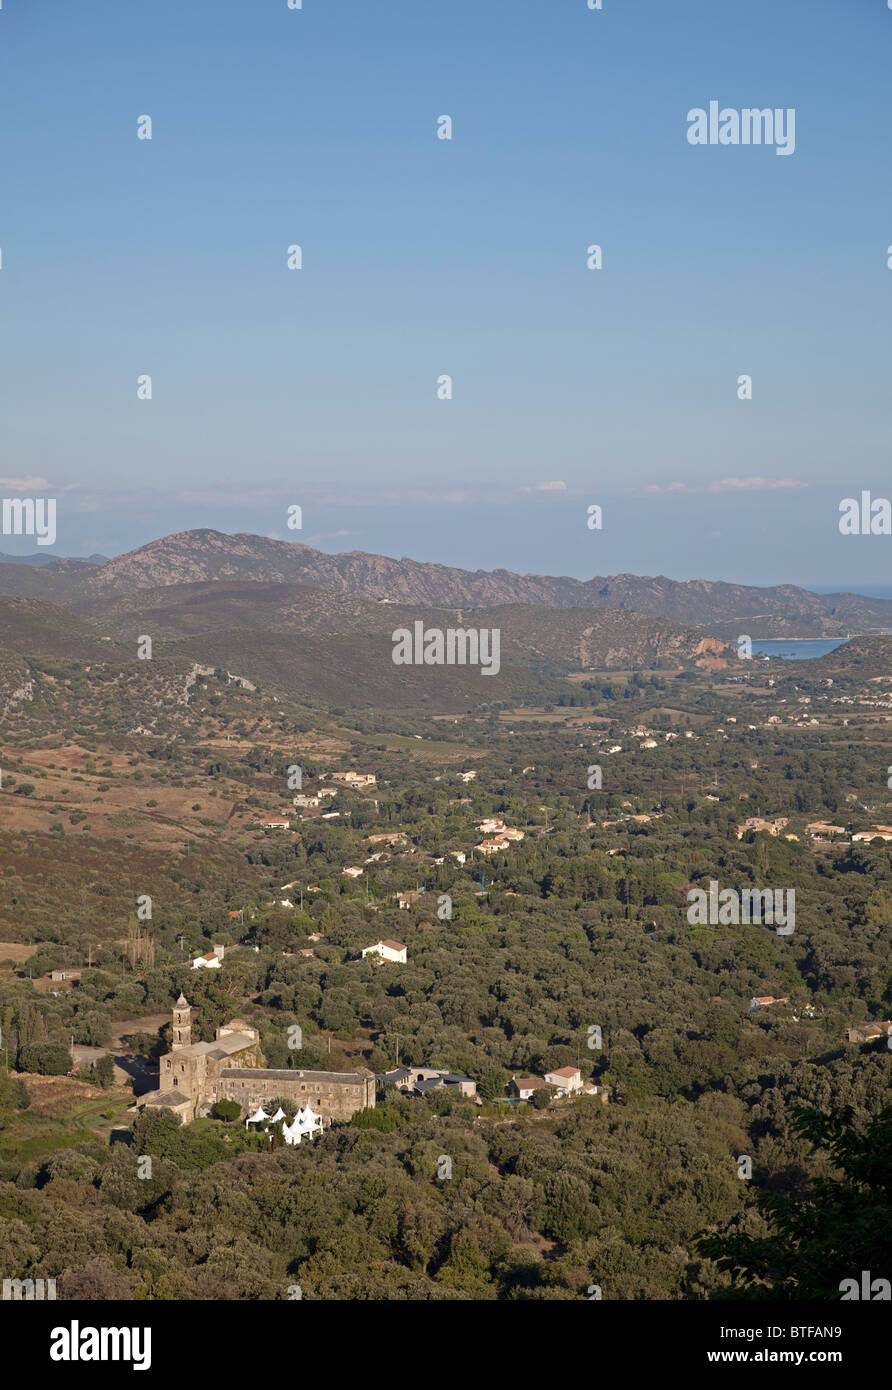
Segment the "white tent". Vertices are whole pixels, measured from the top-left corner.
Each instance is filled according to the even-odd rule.
[[[257,1111],[246,1119],[245,1124],[247,1128],[248,1124],[264,1122],[268,1120],[268,1116],[259,1105]]]
[[[270,1116],[271,1123],[277,1123],[281,1120],[287,1118],[284,1111],[280,1106],[274,1115]]]
[[[315,1134],[322,1134],[323,1128],[321,1117],[313,1113],[308,1104],[304,1109],[298,1111],[291,1126],[284,1125],[282,1131],[286,1144],[292,1145],[300,1143],[302,1137],[311,1137]]]

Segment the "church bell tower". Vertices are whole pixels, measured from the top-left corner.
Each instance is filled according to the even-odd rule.
[[[173,1010],[172,1051],[189,1046],[191,1042],[191,1021],[192,1009],[181,992]]]

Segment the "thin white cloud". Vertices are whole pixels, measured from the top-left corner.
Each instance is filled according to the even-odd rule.
[[[785,490],[804,488],[809,486],[800,480],[791,478],[773,479],[755,476],[737,478],[731,477],[704,484],[689,485],[678,481],[665,485],[652,484],[645,489],[649,493],[724,493]]]
[[[563,481],[556,480],[554,481],[543,481],[531,486],[524,486],[517,490],[522,493],[559,492],[567,492],[567,484]]]
[[[46,478],[32,476],[21,478],[0,478],[0,486],[7,488],[12,491],[31,493],[45,490],[51,486]]]

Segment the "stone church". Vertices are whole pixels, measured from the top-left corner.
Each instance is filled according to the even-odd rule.
[[[136,1107],[165,1109],[178,1114],[184,1124],[209,1113],[217,1100],[237,1101],[248,1115],[278,1097],[293,1100],[297,1108],[308,1104],[327,1126],[334,1120],[348,1120],[358,1110],[375,1106],[375,1080],[373,1072],[363,1068],[350,1073],[267,1068],[261,1051],[258,1031],[238,1017],[218,1028],[214,1042],[191,1042],[193,1010],[181,993],[173,1009],[172,1051],[159,1059],[159,1088],[136,1099]]]

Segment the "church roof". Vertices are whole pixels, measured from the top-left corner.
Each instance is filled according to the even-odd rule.
[[[373,1077],[373,1073],[362,1069],[350,1072],[300,1071],[293,1069],[253,1068],[233,1067],[223,1069],[220,1074],[223,1079],[245,1079],[249,1077],[258,1081],[288,1080],[318,1083],[337,1082],[355,1084]],[[181,1049],[180,1052],[185,1051],[188,1055],[189,1049]]]
[[[247,1048],[256,1046],[255,1038],[247,1035],[240,1033],[228,1035],[213,1042],[197,1042],[177,1049],[177,1055],[183,1057],[194,1057],[210,1055],[218,1058],[228,1056]]]
[[[188,1002],[181,990],[178,1000],[176,1002],[176,1007],[188,1007]]]
[[[146,1094],[138,1098],[137,1104],[142,1105],[177,1107],[185,1103],[191,1104],[193,1098],[178,1088],[177,1090],[157,1090]]]

